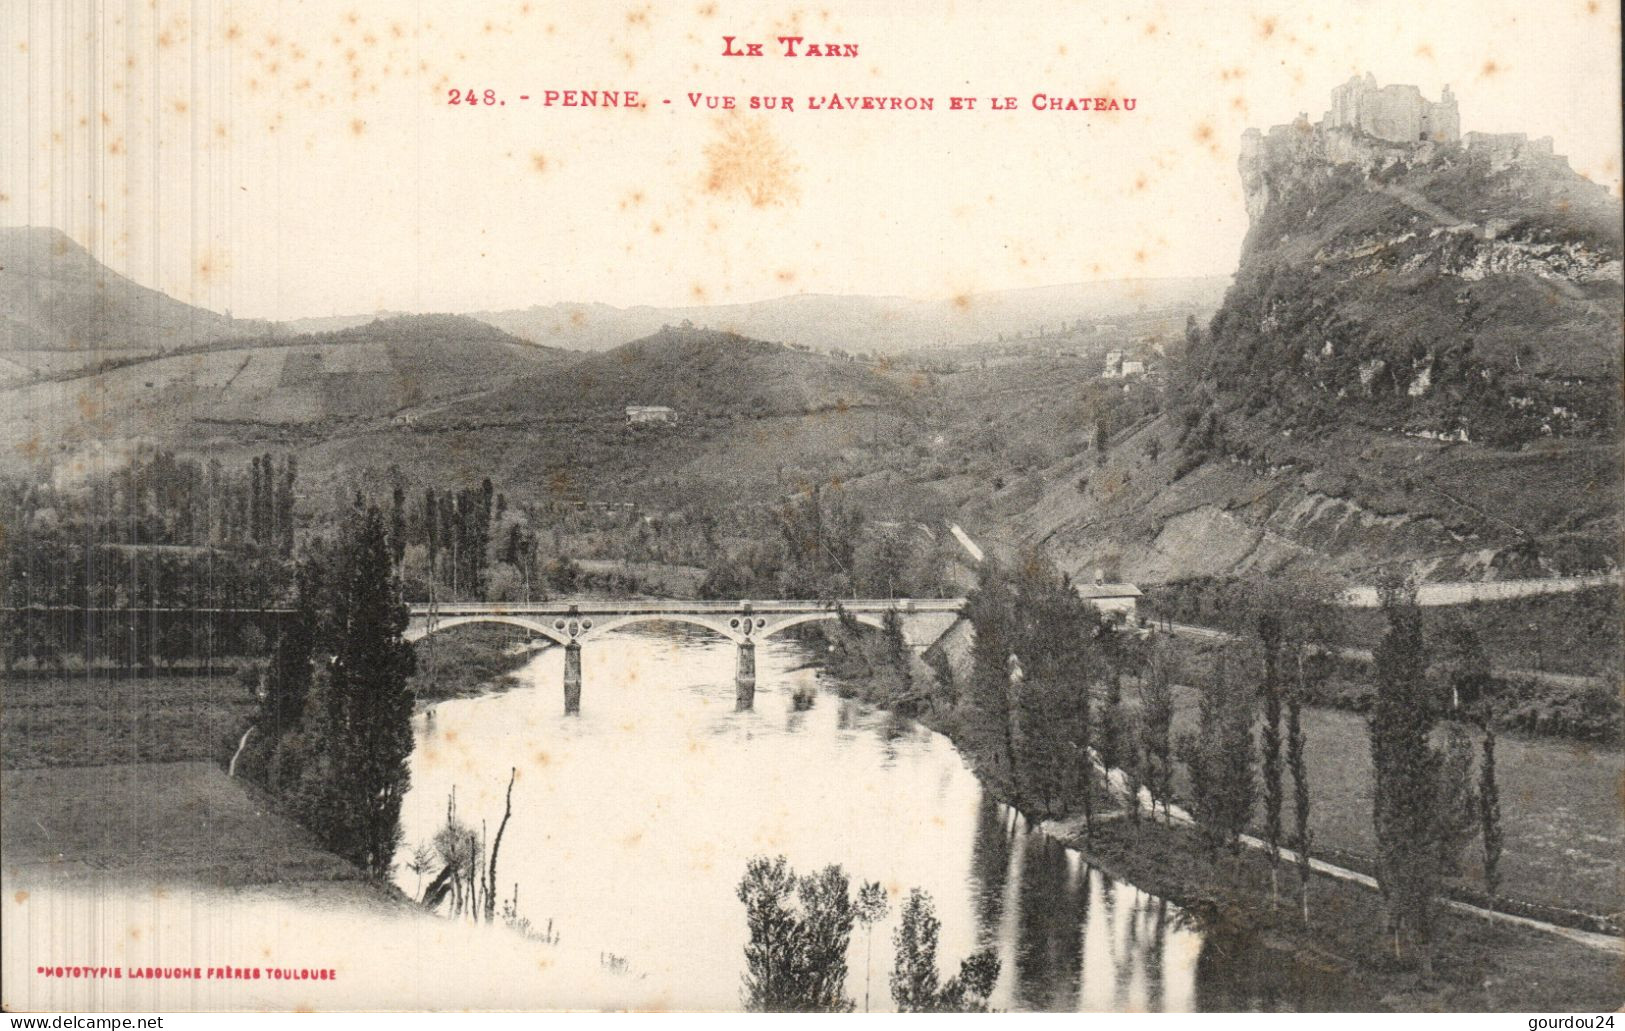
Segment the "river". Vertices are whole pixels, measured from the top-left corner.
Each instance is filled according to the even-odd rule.
[[[891,914],[873,929],[872,952],[861,924],[853,932],[846,991],[859,1008],[890,1009],[891,938],[902,896],[913,886],[930,892],[942,924],[938,958],[945,979],[974,948],[991,947],[1003,963],[992,1006],[1010,1010],[1222,1010],[1349,1006],[1344,986],[1313,977],[1248,942],[1213,942],[1177,907],[1099,872],[989,796],[946,736],[837,694],[804,643],[774,639],[759,646],[755,711],[734,712],[734,646],[700,634],[621,632],[584,647],[582,713],[563,716],[561,650],[542,651],[518,675],[522,686],[481,697],[442,702],[416,718],[411,790],[404,801],[399,885],[413,893],[420,879],[405,868],[414,844],[429,841],[445,821],[448,798],[455,788],[459,819],[495,834],[510,767],[517,769],[512,817],[500,850],[499,895],[506,900],[517,887],[520,913],[559,934],[561,946],[616,957],[678,1009],[738,1010],[746,926],[736,888],[750,856],[784,854],[799,873],[839,863],[854,881],[878,880],[892,891]],[[814,706],[796,712],[790,692],[802,684],[818,690]]]

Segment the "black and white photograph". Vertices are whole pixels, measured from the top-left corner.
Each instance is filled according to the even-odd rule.
[[[438,1013],[1164,1013],[1503,1014],[1476,1027],[1609,1027],[1625,1000],[1625,675],[1620,8],[1592,2],[797,0],[0,0],[0,1006],[9,1014]]]

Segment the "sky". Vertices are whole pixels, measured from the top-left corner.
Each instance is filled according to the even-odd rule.
[[[289,318],[386,310],[475,311],[568,301],[663,305],[734,303],[803,292],[947,297],[982,291],[1106,279],[1230,274],[1247,225],[1235,163],[1242,131],[1324,113],[1330,89],[1356,73],[1458,95],[1463,129],[1549,135],[1577,170],[1620,194],[1619,11],[1600,0],[1518,3],[1316,2],[825,2],[442,0],[11,0],[0,5],[0,224],[60,227],[115,270],[178,298],[241,317]],[[934,97],[931,111],[806,111],[808,96]],[[546,89],[638,90],[643,107],[589,109],[540,106]],[[1038,94],[1135,99],[1133,112],[1033,111]],[[777,57],[779,35],[858,45],[854,58]],[[724,36],[767,44],[762,58],[724,58]],[[750,96],[794,97],[794,111],[750,111]],[[452,90],[492,91],[501,104],[448,104]],[[689,93],[737,98],[734,111],[691,106]],[[977,97],[975,110],[948,110],[949,96]],[[1016,97],[1016,110],[991,110],[991,97]]]

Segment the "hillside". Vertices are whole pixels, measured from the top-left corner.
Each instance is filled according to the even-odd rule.
[[[15,381],[37,371],[54,372],[95,363],[113,352],[157,352],[228,337],[245,337],[267,332],[266,323],[237,320],[178,301],[135,283],[102,265],[83,247],[58,230],[40,227],[0,227],[0,363],[0,383]]]
[[[390,318],[338,332],[225,341],[161,355],[136,356],[96,371],[0,390],[0,443],[8,460],[105,452],[141,442],[190,452],[315,439],[374,422],[404,424],[447,403],[500,387],[565,358],[562,352],[532,345],[465,316],[426,315]]]
[[[1123,280],[971,294],[923,302],[900,297],[800,294],[753,303],[669,308],[641,306],[622,308],[601,304],[559,304],[504,311],[471,313],[476,317],[531,341],[579,350],[603,350],[657,332],[662,325],[703,324],[753,338],[819,349],[886,354],[991,341],[1003,336],[1027,335],[1066,322],[1113,320],[1142,311],[1169,308],[1195,308],[1207,311],[1217,306],[1228,281],[1224,276],[1186,279]]]
[[[715,331],[672,327],[604,353],[541,369],[492,391],[439,406],[407,421],[358,426],[310,444],[301,467],[312,470],[380,470],[394,464],[414,482],[461,482],[473,475],[489,475],[516,496],[624,501],[705,508],[752,502],[772,502],[804,479],[836,477],[866,468],[876,439],[887,445],[910,433],[908,381],[870,366]],[[627,405],[666,405],[677,412],[674,424],[628,425]]]
[[[665,405],[690,418],[709,414],[797,415],[843,408],[897,404],[902,396],[899,388],[864,365],[717,330],[671,326],[605,353],[583,357],[565,369],[535,374],[485,396],[446,410],[435,418],[440,422],[547,414],[585,413],[620,417],[626,405]]]
[[[1612,567],[1617,562],[1622,307],[1620,203],[1550,153],[1549,143],[1471,133],[1462,141],[1393,142],[1302,121],[1245,139],[1239,165],[1252,222],[1233,285],[1207,331],[1193,334],[1162,413],[1117,434],[1105,456],[1073,454],[979,505],[977,517],[1017,543],[1043,543],[1074,572],[1109,567],[1124,577],[1148,581],[1267,572],[1302,564],[1368,579],[1379,566],[1400,566],[1425,578],[1446,580],[1558,574]]]

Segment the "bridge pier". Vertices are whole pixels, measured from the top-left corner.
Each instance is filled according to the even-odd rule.
[[[752,710],[756,683],[755,645],[753,641],[747,639],[738,644],[736,675],[736,711]]]
[[[581,644],[572,640],[565,647],[565,654],[563,684],[564,690],[564,709],[566,715],[579,714],[582,683],[581,658]]]

